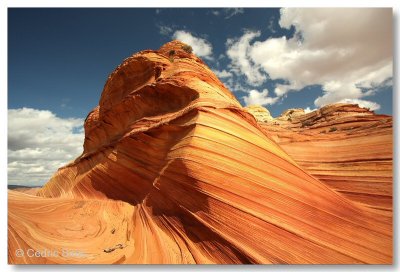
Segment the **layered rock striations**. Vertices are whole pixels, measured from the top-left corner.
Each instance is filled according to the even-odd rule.
[[[127,59],[111,74],[106,83],[98,106],[88,116],[85,122],[84,153],[74,161],[59,170],[35,197],[15,192],[9,192],[9,261],[15,263],[285,263],[390,263],[392,259],[392,235],[391,216],[361,205],[336,192],[299,166],[257,123],[253,116],[239,104],[232,94],[200,59],[184,49],[184,44],[174,40],[155,51],[148,50],[138,53]],[[45,248],[61,249],[67,247],[84,252],[86,258],[17,258],[13,254],[17,247],[38,249]]]
[[[272,138],[303,168],[333,189],[343,194],[350,199],[370,207],[382,210],[392,210],[393,156],[393,145],[392,116],[378,115],[367,109],[349,104],[332,104],[306,114],[300,109],[287,110],[280,116],[267,122],[258,119],[260,125],[268,135]]]
[[[252,105],[245,108],[248,112],[249,112],[255,117],[257,121],[262,122],[268,122],[273,120],[274,119],[271,115],[269,111],[265,108],[261,106],[257,105]]]

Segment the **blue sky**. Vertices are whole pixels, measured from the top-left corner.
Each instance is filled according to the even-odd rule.
[[[279,26],[280,10],[268,8],[230,10],[222,9],[195,9],[191,8],[167,9],[37,9],[9,9],[9,83],[9,108],[17,108],[26,107],[49,110],[61,117],[84,117],[97,103],[107,76],[123,59],[138,51],[146,49],[156,49],[173,38],[176,31],[185,31],[193,36],[207,41],[212,47],[212,60],[203,58],[210,67],[218,71],[229,70],[228,64],[232,62],[227,55],[227,39],[239,39],[247,31],[260,31],[260,36],[253,41],[264,41],[270,38],[293,37],[295,30],[294,26],[288,29]],[[323,93],[321,86],[311,81],[309,86],[297,92],[290,92],[271,105],[265,105],[275,117],[289,107],[315,108],[314,100]],[[249,91],[254,89],[260,92],[265,89],[269,89],[269,96],[274,97],[274,87],[277,82],[284,82],[288,79],[267,80],[260,85],[249,84],[246,76],[234,74],[233,79],[236,84],[230,84],[235,94],[242,104],[246,104],[243,98]],[[392,86],[383,86],[376,94],[364,97],[380,105],[379,113],[392,114]],[[221,78],[224,82],[228,82],[228,78]]]
[[[302,108],[313,110],[329,103],[350,102],[374,109],[377,113],[392,114],[392,66],[393,60],[392,9],[284,9],[272,8],[230,9],[202,8],[151,9],[135,8],[92,9],[10,8],[8,12],[8,91],[9,125],[8,129],[9,183],[18,184],[43,184],[56,169],[81,153],[83,137],[82,122],[91,109],[97,105],[107,77],[122,60],[141,50],[157,48],[175,38],[192,45],[195,53],[209,65],[244,106],[250,104],[261,104],[270,110],[273,116],[277,116],[288,108]]]

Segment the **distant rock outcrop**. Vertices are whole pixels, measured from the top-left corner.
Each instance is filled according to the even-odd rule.
[[[304,115],[305,113],[304,109],[300,108],[297,108],[293,109],[289,109],[282,113],[277,119],[278,120],[286,121],[290,121],[294,118]]]
[[[371,111],[353,104],[332,104],[306,114],[301,109],[287,110],[279,117],[267,123],[259,121],[259,124],[269,136],[273,139],[301,166],[328,186],[345,195],[350,199],[368,206],[381,210],[392,210],[393,160],[393,143],[392,116],[378,115]]]
[[[288,153],[269,137],[282,136],[259,125],[248,111],[243,109],[233,95],[201,60],[184,48],[184,44],[174,40],[157,50],[145,50],[126,59],[108,78],[98,105],[88,116],[85,122],[84,153],[73,162],[59,169],[35,197],[16,192],[9,192],[9,263],[162,263],[281,263],[392,263],[392,235],[391,214],[360,205],[333,190],[299,166]],[[75,257],[43,256],[39,258],[15,257],[16,248],[37,250],[48,248],[60,251],[64,248],[78,250],[87,255]],[[302,131],[303,117],[292,113],[293,118],[279,129],[285,130],[287,126]],[[281,142],[293,143],[292,136],[284,134]],[[312,119],[318,130],[324,130],[317,120]],[[320,132],[304,135],[304,139]],[[338,130],[347,126],[343,123]]]
[[[251,105],[244,108],[249,112],[255,117],[257,121],[262,122],[266,122],[274,120],[269,111],[265,108],[261,106],[257,105]]]

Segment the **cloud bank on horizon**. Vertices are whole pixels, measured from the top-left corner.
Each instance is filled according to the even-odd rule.
[[[24,108],[20,109],[8,109],[8,184],[35,186],[44,184],[55,173],[57,169],[78,156],[82,153],[84,136],[83,129],[83,119],[75,118],[62,118],[58,117],[53,113],[47,110],[40,110],[29,108]]]
[[[299,91],[310,85],[320,85],[323,91],[322,95],[315,98],[314,103],[315,108],[334,103],[354,103],[372,110],[379,110],[380,104],[364,98],[373,95],[383,87],[392,86],[393,63],[392,10],[385,8],[362,9],[358,8],[282,8],[280,13],[279,26],[283,29],[289,29],[294,28],[294,35],[290,37],[285,36],[262,39],[261,30],[244,30],[242,36],[227,39],[225,56],[230,60],[227,66],[224,70],[213,69],[217,75],[231,90],[245,92],[243,99],[246,105],[254,104],[271,105],[284,101],[288,93]],[[196,54],[209,60],[216,60],[212,55],[213,50],[212,45],[206,38],[196,36],[187,30],[176,30],[169,28],[170,32],[165,34],[172,34],[172,38],[180,40],[192,46]],[[276,83],[273,91],[260,87],[263,83],[280,79],[281,83]],[[247,88],[237,79],[244,76]],[[223,12],[213,11],[214,16],[218,16]]]

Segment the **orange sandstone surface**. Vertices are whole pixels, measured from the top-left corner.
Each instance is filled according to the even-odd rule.
[[[273,139],[304,169],[335,190],[343,194],[350,199],[370,207],[381,210],[392,211],[392,188],[393,178],[392,174],[393,150],[392,116],[378,115],[367,109],[361,108],[356,105],[346,104],[333,104],[306,114],[303,109],[294,109],[288,110],[274,120],[269,114],[265,114],[269,119],[259,115],[260,109],[254,113],[253,107],[246,109],[254,115],[265,132]]]
[[[233,95],[201,60],[186,50],[181,42],[172,41],[156,51],[148,50],[140,52],[127,59],[109,76],[97,107],[90,112],[85,122],[84,153],[68,165],[59,169],[45,186],[34,196],[15,191],[9,191],[8,208],[8,263],[76,263],[181,264],[288,263],[295,264],[328,263],[365,263],[386,264],[392,262],[392,216],[390,211],[373,208],[382,204],[366,204],[348,196],[351,184],[345,182],[346,175],[339,175],[345,184],[345,194],[341,193],[324,167],[321,171],[323,179],[303,165],[308,159],[292,155],[308,147],[294,144],[298,151],[290,153],[288,144],[297,142],[279,132],[286,132],[285,128],[275,125],[276,134],[269,132],[246,109],[242,108]],[[56,256],[45,252],[39,258],[26,255],[27,250],[40,251],[49,250],[60,253]],[[369,176],[371,180],[380,167],[378,163]],[[361,147],[354,151],[355,158],[362,153]],[[345,157],[344,151],[338,150],[337,158]],[[384,141],[384,136],[377,134],[376,141]],[[14,254],[20,249],[25,253],[22,257]],[[368,142],[356,142],[361,146],[368,146]],[[319,134],[314,132],[303,139]]]

